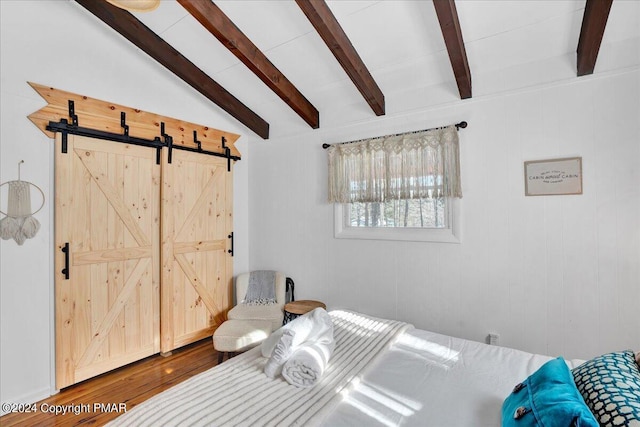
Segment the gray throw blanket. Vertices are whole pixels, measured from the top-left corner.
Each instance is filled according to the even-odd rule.
[[[276,271],[269,271],[262,270],[250,272],[247,292],[242,303],[250,305],[265,305],[276,304],[275,283]]]

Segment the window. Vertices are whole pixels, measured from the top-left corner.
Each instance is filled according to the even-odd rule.
[[[409,211],[405,222],[406,201],[392,201],[385,203],[364,203],[334,204],[335,224],[335,237],[339,238],[434,242],[449,243],[460,243],[459,213],[461,204],[458,199],[448,198],[439,199],[421,199],[408,201]],[[420,216],[420,203],[423,207],[422,220]],[[389,208],[383,209],[386,204]],[[367,222],[367,209],[369,217]]]
[[[447,128],[366,140],[330,147],[329,158],[329,199],[335,203],[335,235],[339,238],[352,238],[452,242],[459,242],[458,199],[461,195],[459,175],[457,133],[452,126]]]
[[[349,227],[375,227],[414,228],[446,228],[447,224],[445,211],[446,207],[445,197],[444,198],[391,200],[384,202],[363,203],[359,202],[348,204]]]

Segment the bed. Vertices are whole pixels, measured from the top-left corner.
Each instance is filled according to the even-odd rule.
[[[283,378],[270,379],[262,372],[266,361],[258,347],[241,354],[142,403],[113,421],[111,425],[124,426],[192,425],[197,426],[370,426],[501,426],[501,406],[515,386],[554,358],[452,337],[414,328],[403,322],[377,318],[350,311],[338,310],[329,312],[334,325],[335,349],[320,382],[312,388],[302,389],[289,384]],[[640,426],[640,421],[633,414],[640,415],[640,370],[637,384],[632,385],[630,399],[639,405],[631,408],[630,422],[622,425]],[[567,368],[576,368],[583,360],[565,360]],[[636,372],[638,367],[631,353]]]

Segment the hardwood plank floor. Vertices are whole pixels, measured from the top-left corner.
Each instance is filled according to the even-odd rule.
[[[213,348],[212,342],[209,338],[173,351],[170,357],[155,355],[116,370],[68,387],[56,394],[33,405],[35,411],[27,413],[11,413],[0,417],[0,425],[4,427],[13,426],[51,426],[102,425],[114,419],[126,410],[130,410],[138,404],[160,392],[216,365],[218,354]],[[67,413],[56,415],[52,412],[57,408],[61,410],[66,408]]]

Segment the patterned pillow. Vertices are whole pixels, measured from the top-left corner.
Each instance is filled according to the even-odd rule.
[[[608,427],[621,426],[627,426],[640,427],[640,370],[635,360],[633,352],[631,350],[606,354],[592,359],[573,369],[572,373],[577,387],[587,404],[602,426]]]

